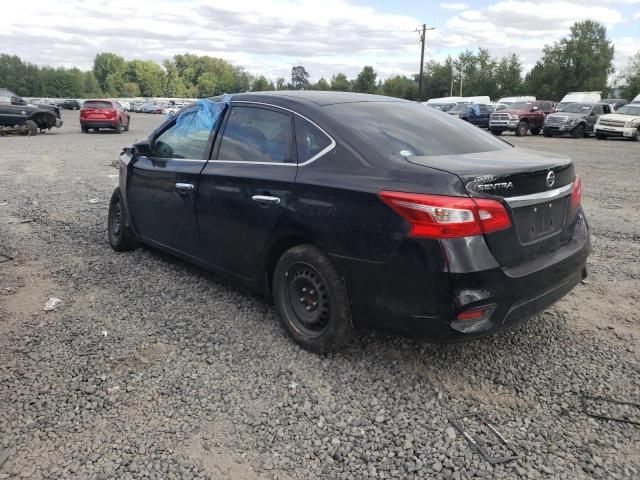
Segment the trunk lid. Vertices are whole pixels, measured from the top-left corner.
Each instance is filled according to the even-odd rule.
[[[526,149],[512,149],[452,156],[407,157],[408,162],[453,173],[459,177],[471,197],[493,198],[502,202],[512,219],[512,228],[485,234],[485,238],[492,253],[501,266],[508,267],[536,257],[541,254],[558,248],[570,240],[577,210],[570,208],[571,187],[575,176],[573,164],[570,159],[552,154],[542,153]]]

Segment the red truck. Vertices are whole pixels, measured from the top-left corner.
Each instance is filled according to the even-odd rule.
[[[553,112],[555,105],[553,101],[543,100],[519,102],[511,104],[508,109],[499,111],[491,114],[489,125],[489,130],[496,135],[500,135],[505,131],[514,131],[517,136],[525,136],[530,129],[532,135],[536,135],[540,133],[544,125],[546,115]]]

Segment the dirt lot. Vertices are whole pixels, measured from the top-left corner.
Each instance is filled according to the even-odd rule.
[[[639,327],[640,293],[640,144],[627,141],[504,136],[518,145],[572,156],[584,181],[583,203],[591,226],[593,249],[588,280],[547,312],[510,331],[464,345],[436,345],[367,334],[342,353],[319,357],[301,350],[287,338],[268,302],[197,268],[147,248],[120,255],[111,250],[106,239],[107,204],[118,177],[110,165],[122,146],[146,135],[162,118],[133,114],[130,133],[81,135],[76,112],[64,114],[65,127],[43,136],[0,138],[0,254],[15,258],[0,264],[0,478],[113,479],[144,478],[274,479],[447,478],[640,478],[640,427],[592,418],[582,412],[580,400],[584,394],[640,401]],[[446,421],[470,411],[486,414],[519,454],[521,458],[492,468]],[[60,308],[46,313],[42,307],[52,295],[63,300]]]

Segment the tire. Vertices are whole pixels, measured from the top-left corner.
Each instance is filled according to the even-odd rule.
[[[545,129],[543,131],[543,136],[547,138],[551,138],[553,136],[551,132]]]
[[[113,249],[120,252],[125,251],[129,251],[135,249],[137,245],[130,223],[128,212],[119,187],[114,190],[110,202],[108,216],[108,231],[109,241]]]
[[[503,131],[501,130],[496,130],[492,129],[490,130],[492,134],[498,136],[502,135]]]
[[[308,351],[322,353],[337,350],[346,345],[353,338],[354,332],[348,298],[343,280],[332,260],[316,246],[309,244],[302,244],[294,247],[285,252],[280,258],[273,274],[273,298],[283,326],[295,341]]]
[[[538,135],[540,132],[540,128],[531,128],[530,131],[532,135]]]
[[[28,132],[28,136],[36,136],[38,133],[38,126],[35,121],[31,120],[27,120],[25,123],[25,127],[26,127]]]
[[[89,129],[86,125],[82,125],[81,123],[81,129],[82,133],[89,133]]]
[[[640,142],[640,126],[636,131],[635,136],[631,139]]]
[[[585,137],[585,125],[581,123],[582,124],[579,124],[573,129],[572,134],[573,138],[579,139]]]
[[[128,132],[130,127],[130,118],[128,122],[125,126],[124,125],[123,131]]]
[[[515,131],[515,135],[520,137],[521,136],[526,136],[529,127],[527,123],[523,121],[522,121],[518,123],[518,124]]]
[[[117,123],[114,130],[116,132],[114,133],[121,134],[123,130],[123,126],[121,120],[118,124]]]
[[[596,139],[601,140],[606,140],[607,138],[607,136],[602,134],[596,133],[595,135]]]

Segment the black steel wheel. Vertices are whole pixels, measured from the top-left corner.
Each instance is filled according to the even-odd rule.
[[[136,242],[131,228],[125,203],[118,186],[113,193],[110,202],[108,216],[108,235],[111,246],[117,251],[124,251],[133,250],[136,246]]]
[[[273,279],[273,288],[274,300],[284,327],[294,340],[306,349],[316,352],[325,352],[338,349],[350,341],[353,335],[353,330],[349,305],[343,280],[337,269],[330,258],[315,245],[305,244],[291,248],[282,255],[275,269]]]

